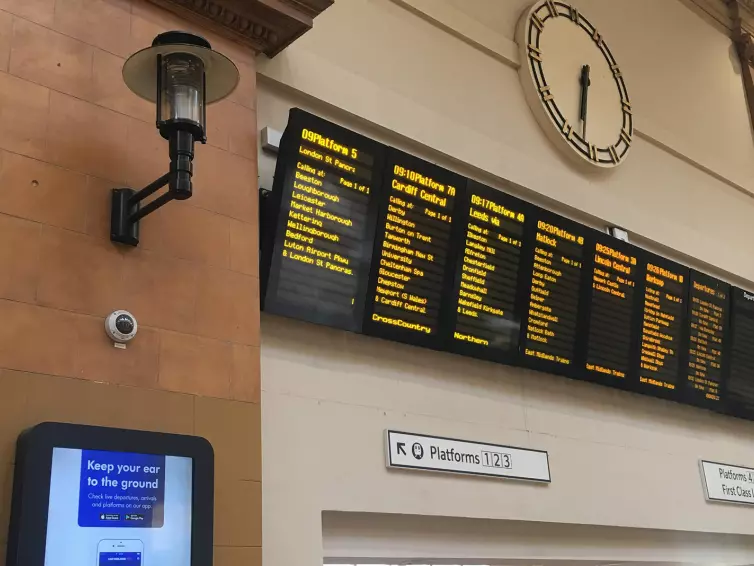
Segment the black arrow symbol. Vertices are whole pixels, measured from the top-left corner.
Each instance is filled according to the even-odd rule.
[[[405,443],[399,442],[397,444],[397,448],[398,454],[407,455],[406,451],[405,450]]]

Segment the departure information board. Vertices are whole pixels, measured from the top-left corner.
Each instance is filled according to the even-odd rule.
[[[362,325],[365,289],[369,272],[374,229],[370,209],[381,170],[384,150],[379,144],[300,111],[292,111],[290,123],[281,144],[281,155],[275,172],[279,213],[266,260],[272,265],[263,294],[264,310],[350,330],[360,331]]]
[[[666,392],[677,390],[679,384],[686,317],[686,300],[688,289],[688,269],[679,265],[655,256],[649,256],[645,268],[640,354],[639,384],[643,386]]]
[[[554,368],[572,366],[575,362],[576,342],[585,242],[584,233],[590,230],[558,216],[539,211],[534,217],[531,276],[529,280],[530,289],[522,346],[524,356],[547,364],[552,364]]]
[[[735,415],[750,418],[754,415],[754,293],[733,286],[731,293],[730,337],[729,350],[729,372],[727,378],[725,394],[726,408]]]
[[[381,213],[377,222],[372,277],[369,288],[370,304],[364,333],[388,337],[403,335],[406,342],[436,345],[450,252],[450,241],[456,197],[462,178],[448,171],[396,150],[390,149],[388,155],[381,196]]]
[[[472,181],[465,192],[459,225],[461,243],[455,268],[454,304],[455,308],[452,318],[452,341],[448,349],[491,359],[504,359],[518,353],[521,313],[517,307],[520,303],[518,295],[521,288],[521,259],[528,208],[524,202]]]
[[[689,342],[687,368],[686,374],[690,400],[697,403],[718,403],[721,399],[721,392],[723,369],[724,330],[727,326],[730,286],[726,283],[696,271],[690,271],[689,326]]]
[[[754,420],[754,294],[615,238],[346,129],[298,109],[293,109],[280,148],[273,189],[262,208],[261,301],[266,312],[419,346],[562,375],[668,399]]]
[[[631,352],[635,350],[636,323],[639,311],[637,307],[639,275],[639,262],[636,250],[613,239],[599,235],[594,246],[591,265],[591,299],[589,303],[589,326],[585,370],[596,380],[608,383],[625,382],[631,370]]]

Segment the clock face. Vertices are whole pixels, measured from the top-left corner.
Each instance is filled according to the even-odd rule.
[[[600,31],[576,8],[564,2],[553,0],[540,0],[525,12],[520,21],[517,36],[521,57],[520,75],[528,103],[543,128],[550,138],[579,163],[602,168],[615,167],[625,160],[633,140],[633,113],[625,81],[619,66]]]

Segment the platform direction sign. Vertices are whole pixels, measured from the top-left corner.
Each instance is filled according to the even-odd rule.
[[[551,479],[548,455],[546,451],[426,435],[387,430],[386,437],[387,467],[404,469],[484,476],[505,479],[515,479],[550,483]]]

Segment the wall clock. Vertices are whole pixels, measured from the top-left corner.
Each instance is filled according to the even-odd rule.
[[[625,80],[620,67],[599,29],[573,5],[554,0],[539,0],[524,12],[518,24],[517,35],[521,61],[520,76],[528,104],[542,127],[552,141],[578,163],[597,168],[611,168],[620,165],[626,158],[633,142],[634,124],[633,112]]]

